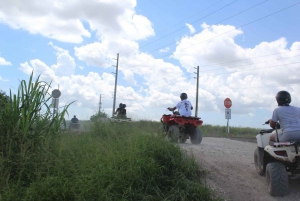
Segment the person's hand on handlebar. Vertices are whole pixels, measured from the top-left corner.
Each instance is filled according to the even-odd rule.
[[[171,108],[171,107],[166,108],[170,111],[173,111],[177,108],[175,107]]]

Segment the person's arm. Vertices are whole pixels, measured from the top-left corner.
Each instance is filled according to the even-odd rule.
[[[167,109],[171,111],[173,111],[177,108],[175,107],[168,107]]]
[[[275,123],[271,118],[269,121],[269,123],[271,128],[275,129],[276,125],[276,121]]]
[[[278,115],[276,108],[273,112],[272,117],[273,118],[269,119],[269,124],[271,128],[275,129],[276,128],[276,124],[279,119],[278,116]]]

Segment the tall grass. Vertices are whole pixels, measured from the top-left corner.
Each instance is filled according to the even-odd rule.
[[[204,175],[199,173],[199,167],[193,158],[187,156],[177,145],[165,141],[163,136],[156,134],[158,124],[154,122],[140,121],[142,122],[103,123],[97,122],[91,127],[89,132],[84,133],[80,135],[74,135],[71,133],[62,135],[57,142],[57,151],[52,153],[56,157],[51,157],[51,160],[47,161],[42,165],[46,168],[36,170],[35,174],[39,176],[27,186],[21,186],[16,183],[12,186],[2,189],[1,192],[2,197],[9,200],[17,200],[21,197],[24,200],[136,200],[213,200],[211,192],[204,184]]]
[[[225,126],[213,125],[207,124],[205,124],[200,127],[204,137],[227,137],[228,135],[227,130],[226,132],[227,127]],[[231,137],[250,138],[255,138],[255,137],[261,129],[260,128],[242,127],[234,127],[232,126],[228,129],[230,129],[230,135]]]
[[[58,114],[53,116],[48,103],[51,98],[49,93],[50,85],[37,79],[34,82],[32,73],[28,81],[21,80],[17,95],[10,93],[9,99],[1,110],[0,123],[0,200],[111,200],[212,200],[210,190],[203,185],[203,176],[199,171],[199,167],[193,158],[187,156],[177,145],[165,141],[163,136],[158,133],[160,123],[147,121],[133,122],[112,122],[108,123],[96,122],[78,136],[71,132],[60,132],[61,124],[65,125],[64,116],[67,111],[68,105]]]
[[[9,100],[1,111],[0,122],[0,150],[1,154],[0,165],[0,170],[1,174],[0,181],[0,188],[11,183],[23,185],[27,185],[36,178],[36,170],[42,168],[45,160],[49,160],[47,154],[54,146],[59,128],[63,122],[63,117],[66,112],[67,107],[60,112],[62,113],[53,116],[47,103],[51,97],[49,94],[50,85],[44,82],[39,81],[39,77],[33,82],[33,72],[27,83],[24,79],[20,83],[17,94],[13,94],[10,92]]]

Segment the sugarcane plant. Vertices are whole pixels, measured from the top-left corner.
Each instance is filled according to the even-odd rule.
[[[43,159],[42,155],[49,150],[49,143],[57,138],[62,125],[66,126],[64,117],[70,104],[66,105],[59,113],[52,115],[50,105],[49,103],[52,97],[49,91],[51,88],[51,84],[41,81],[39,75],[34,82],[33,79],[33,71],[27,83],[24,79],[20,82],[18,90],[16,94],[12,94],[11,90],[7,100],[3,105],[3,100],[0,116],[0,138],[1,166],[0,168],[2,176],[0,183],[12,180],[21,180],[30,178],[31,176],[28,171],[24,172],[25,169],[31,168],[30,165],[39,163],[38,160]]]

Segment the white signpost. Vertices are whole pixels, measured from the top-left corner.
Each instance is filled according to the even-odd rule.
[[[51,104],[53,107],[53,117],[56,113],[57,115],[58,110],[59,98],[61,95],[61,91],[60,93],[59,89],[54,89],[52,92],[52,104]]]
[[[225,119],[227,119],[227,133],[228,135],[226,136],[230,137],[229,124],[229,119],[231,119],[231,111],[230,107],[232,106],[232,100],[231,102],[230,98],[226,98],[224,101],[224,106],[226,107],[225,110]]]

